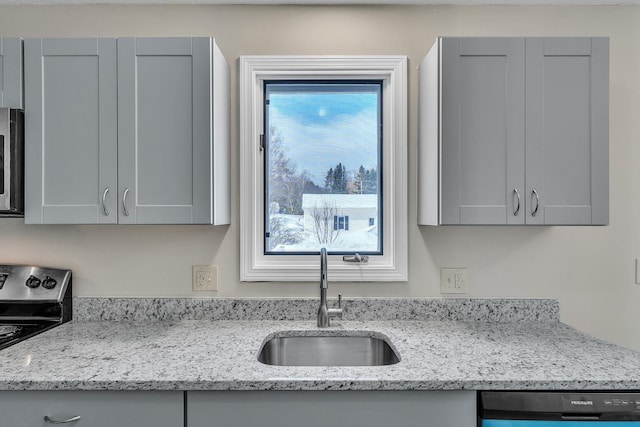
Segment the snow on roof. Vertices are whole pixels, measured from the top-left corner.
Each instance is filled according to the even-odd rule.
[[[378,194],[302,194],[302,209],[308,209],[319,208],[327,206],[331,207],[335,206],[339,208],[377,208],[378,204]]]

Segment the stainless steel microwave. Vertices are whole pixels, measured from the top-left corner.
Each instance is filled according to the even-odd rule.
[[[9,216],[14,217],[24,217],[24,113],[20,110],[4,108],[0,108],[0,216],[5,217]]]

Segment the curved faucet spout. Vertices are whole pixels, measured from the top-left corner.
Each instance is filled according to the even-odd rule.
[[[322,247],[320,251],[320,255],[321,259],[320,264],[320,288],[322,289],[326,289],[328,288],[327,277],[327,253],[326,248]]]
[[[341,297],[339,294],[338,309],[329,309],[327,305],[327,292],[328,286],[327,271],[328,267],[327,262],[327,253],[326,248],[322,247],[320,251],[320,305],[318,310],[317,323],[317,327],[330,327],[330,318],[335,317],[342,318]]]

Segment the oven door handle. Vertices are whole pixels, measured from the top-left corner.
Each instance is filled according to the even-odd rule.
[[[56,420],[52,419],[48,416],[44,416],[44,420],[46,423],[53,424],[66,424],[81,420],[81,416],[78,415],[67,419],[65,420]]]

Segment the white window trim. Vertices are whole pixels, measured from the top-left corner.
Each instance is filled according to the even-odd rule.
[[[263,132],[263,84],[265,80],[342,79],[379,80],[383,81],[383,256],[370,256],[367,264],[344,263],[341,256],[328,256],[329,280],[334,281],[407,281],[408,274],[407,195],[407,56],[240,56],[240,93],[240,281],[316,281],[319,277],[319,255],[264,255],[264,238],[263,155],[260,150],[260,136]]]

